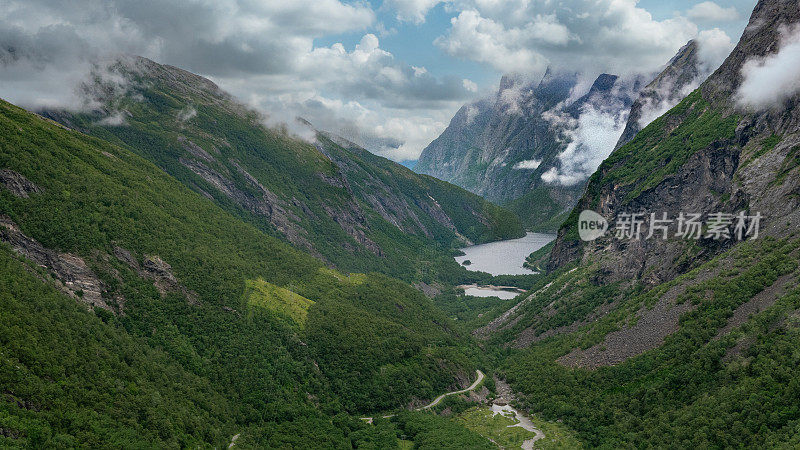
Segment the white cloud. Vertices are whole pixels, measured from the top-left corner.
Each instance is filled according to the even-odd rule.
[[[704,30],[699,33],[696,39],[698,46],[698,56],[701,70],[707,76],[717,69],[730,54],[734,47],[734,43],[726,33],[718,28],[708,30]]]
[[[519,43],[521,30],[506,30],[503,24],[487,18],[482,17],[478,11],[472,10],[462,12],[450,21],[452,26],[447,37],[436,38],[435,44],[451,55],[487,64],[503,72],[524,72],[541,71],[547,64],[545,59],[534,51],[527,48]]]
[[[478,90],[478,85],[474,82],[468,79],[463,79],[462,82],[463,86],[467,91],[472,92],[477,92]]]
[[[193,106],[189,105],[178,113],[177,118],[179,121],[185,123],[197,116],[197,110]]]
[[[385,6],[395,10],[398,20],[419,24],[425,22],[426,16],[431,9],[441,3],[446,3],[442,0],[387,0]]]
[[[695,5],[687,11],[687,16],[692,19],[700,21],[708,21],[721,22],[734,21],[739,19],[739,14],[736,8],[733,6],[725,8],[712,1],[705,1]]]
[[[666,113],[697,88],[704,79],[698,76],[696,79],[682,88],[677,95],[672,95],[673,85],[669,82],[660,87],[660,91],[658,94],[658,102],[650,98],[643,104],[641,114],[638,123],[639,127],[643,129],[652,122]]]
[[[778,105],[789,98],[800,92],[800,38],[800,26],[792,30],[783,29],[781,44],[778,52],[762,58],[754,58],[745,62],[742,69],[743,81],[737,93],[737,99],[740,106],[747,108],[764,109]]]
[[[541,177],[546,183],[572,186],[588,178],[611,153],[624,130],[629,116],[629,106],[635,93],[636,77],[629,79],[618,79],[609,92],[596,92],[581,106],[577,117],[567,108],[569,104],[565,101],[541,115],[549,122],[552,128],[562,134],[561,140],[566,143],[565,149],[557,156],[559,164],[547,170]]]
[[[121,126],[127,124],[124,112],[117,111],[106,117],[100,120],[99,123],[103,125],[114,126]]]
[[[538,160],[526,160],[516,163],[513,167],[514,169],[527,170],[535,170],[540,166],[542,161]]]
[[[719,67],[732,50],[734,45],[729,36],[724,32],[716,28],[714,29],[701,31],[696,39],[697,44],[698,70],[698,76],[679,89],[675,87],[676,79],[665,78],[661,80],[661,84],[657,89],[655,97],[648,98],[646,103],[642,107],[641,115],[638,122],[642,129],[659,117],[666,113],[697,88]]]
[[[605,72],[623,74],[651,72],[656,70],[682,45],[698,33],[697,26],[684,17],[678,16],[663,20],[656,20],[645,10],[637,6],[637,0],[518,0],[503,2],[492,0],[463,0],[455,3],[451,8],[460,13],[451,20],[451,27],[447,34],[437,39],[436,44],[450,55],[490,65],[501,72],[540,73],[549,65],[557,70],[582,70],[596,73]]]
[[[156,0],[127,0],[54,2],[47,0],[0,0],[0,97],[32,109],[81,106],[84,99],[76,89],[95,64],[125,53],[137,54],[211,78],[224,89],[270,116],[272,122],[285,121],[293,131],[296,116],[302,116],[337,133],[337,121],[324,116],[342,113],[341,123],[358,143],[399,158],[410,158],[421,151],[462,103],[472,98],[477,86],[457,76],[435,77],[427,69],[400,62],[381,46],[377,34],[392,33],[380,24],[368,3],[333,0],[266,0],[255,2],[247,0],[192,1]],[[314,40],[325,35],[363,31],[362,40],[352,49],[339,43],[328,46],[314,46]],[[316,101],[326,104],[325,110],[312,106]],[[301,128],[295,131],[303,136],[309,132]]]
[[[543,181],[568,186],[574,185],[584,180],[594,173],[605,158],[610,154],[619,138],[624,130],[628,115],[627,111],[608,112],[597,109],[591,105],[586,105],[579,117],[575,128],[568,133],[570,141],[565,150],[557,156],[561,163],[560,169],[552,168],[542,175]]]
[[[478,107],[475,104],[466,106],[466,111],[465,109],[466,117],[466,122],[465,120],[466,125],[468,125],[472,124],[474,120],[477,116],[480,111]]]

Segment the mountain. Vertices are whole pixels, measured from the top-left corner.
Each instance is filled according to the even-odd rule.
[[[133,55],[96,68],[93,79],[80,87],[86,102],[78,111],[48,110],[39,113],[66,126],[124,147],[151,161],[185,185],[240,218],[343,271],[377,271],[408,280],[432,281],[432,272],[446,277],[463,270],[450,257],[452,247],[523,235],[521,225],[512,214],[464,190],[414,173],[399,165],[357,149],[340,147],[339,140],[318,133],[307,123],[296,124],[304,139],[297,138],[285,129],[265,126],[269,119],[240,104],[206,78]],[[434,264],[436,271],[425,269]]]
[[[467,386],[475,369],[475,346],[427,297],[407,284],[379,274],[347,274],[330,268],[193,189],[125,147],[82,134],[0,100],[0,324],[2,397],[0,401],[0,446],[61,447],[98,446],[127,447],[227,447],[232,435],[241,434],[241,446],[306,448],[324,446],[350,448],[363,440],[380,442],[382,429],[370,427],[351,414],[392,409],[420,403],[456,386]],[[387,445],[397,445],[393,430]]]
[[[576,75],[556,75],[548,73],[539,83],[532,83],[519,77],[503,76],[498,93],[493,98],[485,99],[464,106],[456,113],[447,129],[423,151],[415,168],[417,172],[427,174],[463,187],[493,201],[499,202],[517,197],[526,191],[530,170],[515,171],[512,166],[520,161],[533,159],[532,152],[547,153],[546,147],[555,145],[555,139],[548,122],[540,119],[540,115],[568,97],[577,80]]]
[[[588,446],[608,447],[795,447],[800,441],[796,369],[800,336],[800,237],[798,233],[800,178],[800,91],[783,90],[771,103],[749,103],[747,99],[766,91],[754,90],[748,79],[754,71],[788,70],[783,66],[766,64],[794,41],[785,38],[800,22],[800,12],[793,1],[760,0],[740,41],[719,69],[696,90],[610,155],[588,182],[587,190],[559,232],[547,264],[549,272],[533,290],[510,308],[487,318],[475,334],[491,344],[519,349],[504,364],[504,373],[520,393],[526,408],[573,427]],[[666,240],[661,231],[646,239],[651,212],[661,219],[664,212],[674,220],[682,213],[703,215],[699,239],[678,237],[677,220],[669,224]],[[610,231],[593,241],[581,241],[578,228],[579,214],[588,208],[609,220]],[[629,213],[643,213],[644,233],[639,240],[613,236]],[[736,236],[735,217],[743,210],[747,220],[741,239]],[[727,228],[732,236],[715,240],[715,230]]]
[[[587,93],[578,98],[570,99],[579,81],[578,74],[559,74],[548,71],[540,81],[532,82],[517,76],[503,76],[498,93],[492,98],[466,105],[457,112],[447,129],[423,151],[415,170],[461,186],[494,202],[503,203],[518,198],[532,189],[546,184],[540,177],[548,170],[561,164],[556,157],[566,146],[569,139],[564,136],[575,124],[585,108],[594,108],[610,114],[626,113],[633,101],[630,83],[612,75],[603,74],[596,79]]]
[[[572,99],[579,87],[577,74],[555,75],[549,72],[539,84],[526,84],[513,77],[504,77],[494,103],[482,100],[462,108],[442,135],[423,151],[416,170],[454,183],[506,206],[521,218],[526,228],[536,231],[551,231],[557,229],[579,198],[592,171],[613,148],[618,148],[631,140],[641,128],[677,104],[707,78],[710,66],[700,56],[700,44],[694,39],[684,46],[650,82],[642,88],[644,76],[624,81],[608,74],[599,75],[586,95]]]
[[[615,148],[616,149],[631,141],[642,128],[665,113],[698,87],[701,82],[705,80],[709,74],[703,66],[698,55],[699,45],[696,40],[691,40],[672,58],[664,69],[646,86],[641,91],[637,99],[632,105],[626,126]]]

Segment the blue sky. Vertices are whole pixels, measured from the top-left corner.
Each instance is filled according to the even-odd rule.
[[[451,56],[434,45],[435,39],[445,34],[450,26],[451,19],[457,15],[457,11],[448,9],[443,2],[428,12],[425,22],[418,24],[397,19],[395,10],[386,5],[382,1],[370,2],[374,10],[378,12],[378,20],[386,29],[393,30],[385,36],[379,36],[381,47],[389,51],[398,59],[411,65],[425,67],[432,75],[455,75],[468,78],[484,87],[496,84],[502,74],[491,67],[471,61]],[[735,7],[740,17],[732,21],[713,21],[697,20],[698,25],[704,28],[721,28],[736,43],[747,23],[750,13],[757,0],[729,0],[716,2],[722,7]],[[664,20],[687,11],[700,2],[692,0],[640,0],[638,6],[646,10],[657,20]],[[315,40],[315,45],[328,46],[341,41],[348,48],[355,46],[363,35],[361,31],[322,37]]]
[[[385,2],[370,2],[371,7],[376,13],[378,26],[371,31],[377,35],[380,41],[380,47],[391,53],[396,59],[412,66],[424,67],[430,75],[437,77],[451,76],[469,79],[477,84],[479,91],[472,97],[485,96],[493,91],[504,71],[489,64],[450,54],[435,43],[438,38],[446,35],[451,27],[451,20],[459,15],[460,9],[451,4],[441,2],[426,13],[424,22],[399,20],[397,10]],[[637,7],[647,11],[655,21],[662,21],[678,17],[692,16],[691,21],[701,30],[720,29],[735,43],[743,31],[756,0],[743,0],[721,1],[716,3],[720,8],[729,11],[733,8],[736,12],[736,18],[706,18],[690,13],[693,7],[703,2],[692,0],[665,1],[661,0],[640,0]],[[346,48],[351,48],[358,44],[363,35],[363,31],[351,32],[321,37],[315,40],[315,46],[329,46],[340,41]]]
[[[0,13],[0,61],[10,61],[0,72],[0,97],[32,109],[48,106],[78,107],[75,89],[96,61],[106,61],[121,53],[137,54],[206,76],[250,106],[264,112],[268,124],[286,123],[301,136],[308,130],[294,128],[299,115],[320,129],[335,132],[379,154],[401,162],[415,160],[424,147],[441,133],[460,106],[492,93],[504,73],[517,73],[535,79],[548,67],[558,71],[581,71],[588,79],[604,71],[620,75],[646,75],[655,73],[692,37],[702,41],[710,63],[718,64],[740,36],[756,0],[443,0],[388,0],[378,1],[320,0],[74,0],[59,3],[50,0],[5,0]]]

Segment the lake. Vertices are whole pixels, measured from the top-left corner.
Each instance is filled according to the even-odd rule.
[[[458,286],[465,290],[465,295],[479,297],[497,297],[501,299],[510,299],[515,297],[521,293],[521,291],[509,289],[501,289],[496,287],[490,286],[464,285],[466,286]]]
[[[495,242],[467,247],[461,249],[466,255],[454,258],[460,265],[466,260],[472,261],[470,265],[464,266],[469,270],[487,272],[493,275],[517,275],[532,274],[536,272],[523,267],[526,258],[533,252],[545,246],[556,238],[555,234],[528,233],[522,238]]]

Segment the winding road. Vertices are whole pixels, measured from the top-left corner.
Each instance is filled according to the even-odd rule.
[[[477,378],[475,382],[467,388],[462,390],[450,392],[443,394],[436,398],[433,402],[426,406],[415,409],[418,410],[424,410],[429,409],[437,405],[447,396],[459,394],[469,392],[475,389],[482,382],[486,375],[481,370],[476,370]]]
[[[468,388],[456,391],[448,392],[440,395],[428,405],[415,409],[416,411],[427,410],[439,404],[447,396],[460,394],[472,391],[477,388],[484,379],[486,375],[480,370],[476,370],[477,378]],[[365,421],[371,424],[373,421],[373,417],[361,417],[360,419]],[[380,416],[383,418],[389,418],[394,417],[394,413],[389,415]]]

